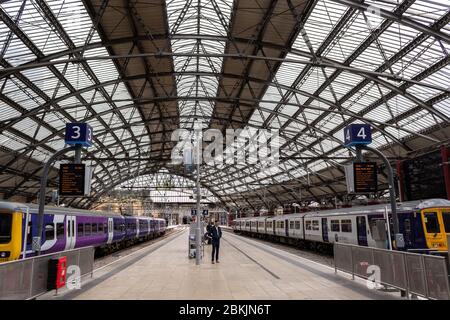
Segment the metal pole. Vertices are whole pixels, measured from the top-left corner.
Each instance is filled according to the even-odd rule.
[[[393,221],[395,237],[395,247],[400,248],[404,247],[403,235],[399,233],[399,224],[398,217],[396,209],[396,197],[394,185],[394,175],[392,167],[388,159],[381,152],[376,149],[364,145],[360,145],[355,149],[364,149],[372,152],[378,155],[383,161],[387,168],[388,172],[388,179],[390,198],[390,202]]]
[[[44,214],[45,196],[46,188],[50,167],[55,160],[62,155],[70,151],[80,149],[81,153],[81,146],[72,146],[61,150],[52,155],[45,165],[43,171],[41,179],[39,198],[38,221],[37,236],[33,240],[33,245],[37,255],[40,255],[41,249],[41,239],[43,227],[44,218]]]
[[[200,265],[201,259],[201,222],[200,201],[201,197],[200,192],[200,132],[201,128],[198,128],[197,133],[196,131],[197,139],[197,179],[196,183],[197,193],[197,219],[196,242],[196,265]]]
[[[27,239],[29,220],[29,207],[25,207],[26,209],[26,216],[24,232],[23,239],[23,251],[22,258],[24,259],[26,258],[27,244]]]
[[[392,242],[390,230],[389,214],[388,212],[387,205],[385,208],[385,215],[387,231],[388,239],[388,249],[391,250],[392,250]]]
[[[74,163],[76,164],[80,164],[81,162],[81,144],[80,146],[76,146],[75,152],[75,156]]]

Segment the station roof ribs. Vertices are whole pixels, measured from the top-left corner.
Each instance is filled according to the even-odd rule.
[[[247,163],[202,165],[201,184],[223,205],[254,210],[273,207],[294,202],[341,198],[346,192],[343,166],[354,153],[342,145],[344,127],[352,123],[369,123],[373,129],[373,146],[393,159],[403,159],[450,142],[450,11],[445,0],[358,1],[353,0],[55,0],[9,0],[0,3],[0,198],[31,201],[36,199],[43,163],[56,151],[64,147],[64,131],[66,122],[88,122],[94,129],[94,144],[82,158],[94,168],[91,197],[61,199],[69,205],[87,209],[114,188],[137,178],[171,174],[193,179],[183,168],[171,165],[171,156],[175,143],[171,139],[173,132],[179,128],[191,130],[196,119],[202,121],[205,129],[277,129],[280,134],[280,170],[272,173]],[[51,171],[48,192],[57,186],[59,164],[71,158],[58,160]],[[381,185],[386,186],[386,179],[381,176]]]

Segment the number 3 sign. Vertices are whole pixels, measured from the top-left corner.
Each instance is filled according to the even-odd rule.
[[[93,131],[91,126],[86,123],[67,123],[66,126],[65,139],[65,143],[71,145],[81,145],[87,147],[93,146],[92,145]]]
[[[362,144],[366,145],[371,143],[372,141],[371,129],[370,125],[366,124],[351,124],[344,129],[345,146],[347,147],[355,145]]]

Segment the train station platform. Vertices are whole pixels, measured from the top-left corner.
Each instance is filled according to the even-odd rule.
[[[221,244],[219,264],[211,264],[210,258],[211,246],[206,246],[203,260],[200,266],[195,266],[195,259],[189,259],[187,252],[188,231],[184,230],[157,243],[148,246],[131,255],[95,270],[93,278],[82,284],[82,289],[68,291],[57,296],[41,297],[47,299],[92,299],[96,300],[109,299],[240,299],[394,299],[398,298],[391,293],[367,289],[364,281],[352,280],[340,274],[336,275],[333,268],[306,259],[258,241],[236,235],[230,232],[224,232]]]

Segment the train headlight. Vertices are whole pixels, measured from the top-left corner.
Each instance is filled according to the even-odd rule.
[[[0,258],[8,258],[10,256],[10,252],[8,251],[0,251]]]

